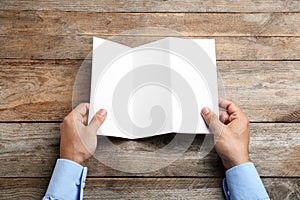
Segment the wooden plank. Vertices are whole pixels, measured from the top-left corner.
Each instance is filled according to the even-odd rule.
[[[128,32],[124,33],[123,32],[131,29],[135,29],[147,27],[163,27],[164,29],[156,32],[147,30],[142,32],[134,31],[130,32],[131,35],[159,35],[167,34],[175,36],[181,35],[184,36],[207,36],[211,37],[218,36],[300,36],[300,13],[266,13],[244,14],[214,13],[182,13],[113,13],[67,12],[33,11],[0,11],[0,22],[1,26],[0,35],[67,35],[106,35],[129,34]],[[165,31],[170,28],[174,33]],[[176,18],[176,23],[173,22]]]
[[[0,62],[0,75],[1,79],[0,88],[0,121],[60,121],[71,111],[72,105],[72,95],[73,87],[76,75],[83,61],[81,60],[26,60],[2,59]],[[225,88],[220,87],[220,97],[233,100],[241,106],[251,121],[256,122],[300,122],[300,117],[298,113],[300,112],[300,95],[294,95],[299,93],[300,85],[300,61],[287,61],[283,62],[275,61],[218,61],[217,66],[222,79],[219,80]],[[91,62],[88,61],[83,64],[81,69],[87,70],[80,76],[86,79],[76,79],[83,87],[80,91],[85,95],[81,102],[89,102],[89,95]]]
[[[92,50],[92,36],[10,36],[2,35],[4,36],[0,36],[0,43],[4,48],[0,48],[0,58],[35,59],[84,59]],[[218,60],[300,60],[300,37],[215,37],[216,41],[216,54]],[[133,47],[160,39],[165,37],[130,36],[116,37],[116,41],[129,46]]]
[[[0,177],[49,177],[52,171],[59,153],[59,123],[0,123],[0,161],[2,168],[0,172]],[[300,136],[299,138],[300,127],[298,123],[253,123],[251,129],[250,156],[257,168],[261,176],[284,177],[300,177]],[[171,176],[195,177],[193,176],[210,177],[222,177],[224,174],[224,169],[214,149],[204,158],[200,159],[199,152],[203,139],[203,135],[198,135],[187,151],[177,160],[168,166],[157,171],[141,174],[129,173],[116,170],[106,166],[95,159],[91,159],[85,163],[89,170],[89,176],[97,177],[114,176],[156,176],[158,177]],[[170,134],[133,141],[124,139],[110,138],[113,143],[123,150],[141,153],[154,152],[157,148],[161,148],[173,140],[174,134]],[[117,154],[102,151],[101,157],[109,156],[112,166],[118,166],[120,163]],[[145,164],[140,159],[132,158],[124,158],[123,163],[127,162],[129,167],[143,166]],[[163,164],[165,160],[161,159],[156,163]]]
[[[224,61],[217,63],[218,68],[225,90],[225,94],[222,95],[222,91],[219,92],[220,96],[224,98],[230,99],[241,106],[251,121],[264,121],[287,122],[300,122],[299,109],[300,97],[296,97],[299,92],[300,86],[300,69],[299,62],[234,62]],[[293,108],[289,108],[291,105]]]
[[[88,178],[86,182],[86,186],[84,190],[84,199],[149,199],[200,199],[224,199],[221,187],[222,178]],[[0,196],[3,199],[41,199],[45,193],[49,179],[41,178],[0,178]],[[287,178],[263,178],[262,180],[271,199],[278,200],[300,199],[300,192],[299,188],[300,184],[300,178],[295,178],[291,179]]]
[[[29,60],[25,61],[17,60],[1,60],[0,77],[1,77],[0,90],[0,101],[1,121],[38,121],[55,121],[62,120],[65,115],[72,109],[72,91],[77,71],[82,61],[75,60],[71,61],[57,61],[37,60],[33,61]]]
[[[282,0],[272,1],[274,0],[266,0],[262,1],[256,0],[239,0],[229,1],[225,0],[211,1],[183,0],[172,0],[166,1],[156,0],[152,1],[146,0],[122,0],[116,1],[94,0],[87,1],[65,0],[58,1],[52,0],[44,0],[40,1],[26,0],[19,1],[15,0],[2,0],[0,3],[0,8],[3,10],[48,10],[71,11],[83,11],[106,12],[299,12],[300,8],[299,1],[295,0],[286,1]]]
[[[125,179],[88,179],[85,193],[85,197],[88,199],[140,199],[198,199],[223,199],[223,193],[221,187],[221,179],[212,178],[208,179],[198,178],[168,178],[158,179],[148,178],[146,179]],[[271,199],[299,199],[300,197],[299,192],[300,178],[292,179],[270,178],[266,178],[262,180]],[[89,192],[91,188],[96,193]],[[111,193],[116,194],[115,198]],[[109,194],[106,194],[107,190]],[[100,183],[100,189],[99,186],[99,181]]]

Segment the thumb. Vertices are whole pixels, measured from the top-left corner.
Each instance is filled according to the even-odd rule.
[[[208,107],[204,107],[201,111],[202,116],[208,126],[210,130],[213,134],[217,135],[221,134],[222,128],[224,124],[222,123],[221,122],[215,113],[211,111]]]
[[[90,131],[96,134],[98,129],[102,124],[106,118],[107,114],[106,110],[102,109],[100,109],[95,115],[88,126],[88,129],[92,130]]]

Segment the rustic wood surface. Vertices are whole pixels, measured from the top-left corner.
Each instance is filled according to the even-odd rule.
[[[0,11],[0,19],[1,27],[0,34],[21,35],[62,35],[66,36],[75,35],[112,35],[119,34],[129,29],[135,29],[146,26],[151,27],[162,27],[171,29],[180,32],[181,35],[190,36],[207,36],[211,37],[220,36],[300,36],[300,13],[239,13],[235,14],[225,13],[215,13],[211,14],[205,13],[104,13],[82,12],[61,12],[39,11]],[[152,32],[143,32],[142,35],[156,35]],[[177,23],[172,23],[175,17]],[[131,33],[132,34],[141,34],[141,32]],[[171,32],[167,32],[169,36]],[[93,23],[89,23],[91,20]]]
[[[71,11],[81,11],[104,12],[299,12],[300,8],[300,4],[298,0],[279,0],[275,1],[271,0],[238,0],[230,1],[226,0],[210,1],[186,0],[134,0],[121,0],[117,1],[97,0],[84,1],[68,0],[63,0],[59,1],[53,0],[42,0],[38,3],[33,0],[24,0],[20,1],[16,0],[1,0],[0,5],[1,9],[6,10],[48,10]]]
[[[220,178],[88,178],[86,182],[85,199],[135,199],[155,200],[160,199],[207,199],[218,200],[224,198],[220,186],[222,179]],[[49,179],[47,178],[0,178],[0,186],[3,192],[1,196],[5,199],[41,199],[46,190]],[[271,199],[290,200],[296,200],[300,198],[300,192],[299,188],[300,184],[300,178],[261,178]]]
[[[89,75],[91,63],[89,54],[92,49],[92,36],[97,36],[113,40],[132,47],[169,36],[196,38],[214,38],[216,42],[217,66],[224,88],[219,91],[226,98],[237,102],[243,109],[251,121],[251,131],[250,154],[265,185],[271,199],[300,199],[299,191],[300,177],[300,84],[300,0],[262,0],[207,1],[189,0],[140,0],[116,1],[94,0],[87,1],[65,0],[44,0],[40,1],[26,0],[1,0],[0,5],[0,162],[0,199],[41,199],[45,191],[59,152],[59,124],[63,118],[72,108],[72,92],[78,69]],[[177,160],[165,168],[144,174],[136,174],[121,172],[104,165],[95,159],[91,159],[84,164],[89,168],[85,192],[85,199],[222,199],[221,181],[224,176],[224,169],[214,149],[205,158],[199,159],[199,149],[205,136],[199,135],[185,153]],[[125,151],[150,152],[165,145],[173,139],[174,133],[152,138],[132,141],[112,138],[109,139]],[[158,31],[127,31],[145,27],[156,27],[165,28]],[[108,155],[104,153],[103,156],[110,156],[115,164],[119,163],[118,155]],[[84,88],[89,87],[89,76],[81,80]],[[131,163],[142,166],[148,163]],[[87,94],[83,101],[89,101]]]
[[[11,58],[22,59],[84,59],[91,53],[92,45],[92,36],[53,36],[21,35],[4,35],[0,37],[0,42],[5,48],[0,49],[0,58],[13,59]],[[215,37],[216,43],[216,53],[218,60],[250,60],[254,61],[263,60],[275,60],[279,61],[286,60],[300,60],[300,37]],[[164,38],[165,37],[139,36],[121,36],[116,38],[116,41],[129,46],[133,47]],[[102,38],[109,38],[108,35]]]

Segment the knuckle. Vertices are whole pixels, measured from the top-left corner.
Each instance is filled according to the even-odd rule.
[[[89,105],[89,103],[81,103],[80,102],[79,107],[88,107]]]
[[[63,120],[63,123],[68,121],[69,116],[65,116]]]
[[[64,117],[62,125],[63,124],[67,124],[71,123],[72,119],[73,119],[72,115],[66,115],[68,116]]]
[[[84,103],[80,103],[79,106],[82,106],[80,107],[87,105]]]

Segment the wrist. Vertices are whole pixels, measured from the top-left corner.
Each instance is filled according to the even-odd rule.
[[[238,156],[233,159],[231,159],[231,160],[227,162],[227,166],[224,165],[226,169],[229,169],[236,166],[246,163],[251,162],[251,160],[249,156],[250,155],[245,155],[247,156],[238,157]]]
[[[78,164],[82,165],[84,162],[84,158],[80,157],[82,156],[68,155],[64,154],[60,154],[60,158],[63,159],[69,160],[77,163]]]

